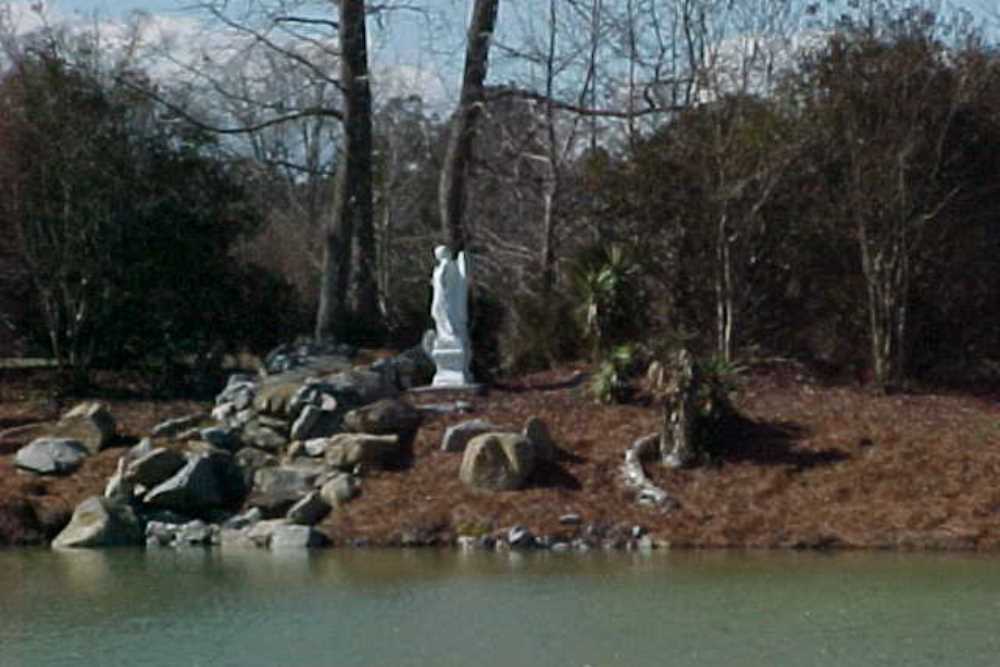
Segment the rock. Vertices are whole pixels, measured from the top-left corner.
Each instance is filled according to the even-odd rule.
[[[241,438],[244,444],[272,453],[279,453],[288,443],[288,439],[272,428],[261,424],[258,420],[252,420],[244,426]]]
[[[192,521],[181,525],[178,530],[174,540],[175,544],[190,546],[209,546],[214,542],[214,537],[218,531],[218,527],[207,524],[203,521],[196,519]]]
[[[344,406],[353,406],[366,405],[380,400],[393,398],[397,396],[399,391],[383,374],[376,371],[364,369],[352,369],[327,377],[323,382]]]
[[[554,461],[556,456],[556,446],[547,426],[543,420],[536,416],[532,416],[527,419],[522,434],[534,445],[537,457],[539,461]]]
[[[569,513],[560,516],[558,520],[560,525],[573,526],[579,526],[582,522],[582,518],[579,514],[573,513]]]
[[[534,469],[535,463],[535,452],[532,443],[522,435],[506,433],[488,433],[477,436],[470,441],[466,448],[460,469],[460,480],[471,488],[487,491],[501,491],[521,488]]]
[[[248,504],[261,510],[264,516],[271,518],[284,515],[289,508],[312,491],[319,476],[319,471],[297,467],[268,467],[259,469],[255,474],[253,488]]]
[[[416,431],[422,420],[422,414],[408,403],[392,399],[386,399],[351,411],[344,417],[344,430],[350,432],[380,435],[385,434],[407,434]]]
[[[48,421],[14,427],[0,432],[0,455],[11,453],[40,438],[53,438],[77,440],[91,453],[96,453],[108,446],[115,435],[115,421],[103,403],[90,402],[80,404],[69,411],[58,421]]]
[[[209,546],[216,542],[219,531],[219,527],[208,524],[201,520],[196,519],[182,523],[172,523],[157,521],[150,521],[146,526],[146,545],[151,546]]]
[[[291,427],[289,436],[293,440],[307,440],[328,437],[340,431],[343,415],[333,410],[306,404],[302,409],[298,417]]]
[[[334,508],[342,506],[359,494],[360,490],[360,486],[358,480],[352,475],[345,473],[341,473],[336,475],[324,483],[319,492],[321,496],[330,506]]]
[[[124,479],[134,485],[141,485],[147,488],[152,488],[164,482],[172,477],[187,463],[187,459],[180,453],[174,450],[158,447],[128,463],[124,472]]]
[[[224,426],[215,426],[200,429],[198,436],[200,439],[216,447],[227,450],[232,451],[238,448],[241,443],[234,429]]]
[[[245,488],[249,489],[253,487],[253,482],[256,471],[262,468],[269,467],[275,467],[279,465],[279,459],[273,455],[253,447],[244,447],[234,455],[233,462],[239,469]]]
[[[98,402],[86,402],[77,405],[65,414],[57,424],[57,431],[54,435],[77,439],[93,454],[98,452],[107,447],[116,435],[116,421],[105,404]]]
[[[111,503],[98,496],[92,496],[81,503],[76,508],[69,523],[52,543],[53,548],[99,547],[127,545],[138,545],[143,543],[143,532],[141,523],[129,506]]]
[[[291,524],[311,526],[322,520],[331,511],[331,506],[322,495],[319,491],[312,491],[292,506],[287,512],[286,517]]]
[[[362,433],[347,433],[334,436],[329,440],[324,457],[327,465],[344,470],[352,470],[359,464],[381,468],[397,466],[401,463],[402,453],[398,437],[394,435],[370,435]]]
[[[256,394],[257,384],[255,377],[247,374],[233,374],[228,379],[225,389],[215,399],[216,406],[232,405],[236,412],[250,407]]]
[[[425,386],[432,382],[436,369],[433,361],[422,345],[417,345],[394,357],[374,363],[371,368],[386,375],[392,381],[395,386],[404,391],[414,387]]]
[[[270,546],[271,550],[292,549],[313,548],[325,546],[329,543],[329,539],[322,533],[309,526],[301,525],[285,525],[276,526],[273,530],[270,539]]]
[[[525,527],[520,525],[516,525],[509,529],[507,536],[507,542],[513,548],[518,548],[525,549],[535,546],[536,539],[532,533]]]
[[[125,479],[126,461],[126,457],[119,457],[117,463],[116,470],[108,480],[105,486],[104,494],[104,498],[111,502],[121,504],[127,504],[132,501],[134,489],[134,485]]]
[[[471,439],[484,433],[495,432],[501,430],[492,423],[479,419],[460,422],[447,428],[442,439],[442,451],[451,452],[463,452]]]
[[[226,520],[222,525],[222,529],[241,530],[250,527],[263,519],[263,515],[259,508],[253,507],[244,512],[233,516]]]
[[[226,498],[216,472],[215,466],[208,456],[193,454],[183,467],[172,477],[153,488],[144,496],[143,501],[148,507],[169,509],[183,513],[195,514],[224,504]]]
[[[150,433],[154,437],[161,437],[172,438],[183,432],[197,426],[202,425],[212,418],[202,412],[193,414],[166,420],[154,426]]]
[[[280,376],[268,379],[260,384],[253,402],[253,407],[258,414],[284,418],[293,416],[289,408],[294,397],[302,385],[300,380],[287,379]]]
[[[82,463],[89,453],[82,443],[76,440],[64,438],[39,438],[19,450],[15,457],[15,465],[20,468],[40,474],[65,474],[76,470]]]
[[[243,499],[249,487],[245,480],[242,468],[238,466],[233,455],[226,450],[213,446],[206,442],[200,441],[194,441],[188,444],[187,456],[202,456],[208,458],[211,464],[221,492],[223,497],[223,504],[229,506]]]
[[[302,449],[307,456],[320,458],[324,456],[330,443],[330,438],[316,438],[314,439],[309,439],[302,443]]]
[[[311,341],[291,344],[282,344],[267,354],[264,360],[263,372],[271,375],[296,370],[306,370],[316,375],[329,373],[351,368],[351,359],[356,353],[356,348],[350,345],[323,341]]]
[[[287,525],[287,520],[283,518],[278,519],[262,520],[253,525],[246,533],[246,537],[256,546],[265,548],[269,546],[274,532],[280,527]]]

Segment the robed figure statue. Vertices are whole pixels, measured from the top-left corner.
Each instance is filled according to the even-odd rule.
[[[434,252],[437,262],[432,277],[433,293],[431,313],[435,323],[435,335],[431,353],[437,369],[433,382],[433,386],[458,386],[471,384],[472,380],[469,370],[471,351],[468,333],[468,287],[469,275],[466,254],[460,251],[454,260],[449,247],[441,245],[436,247]]]

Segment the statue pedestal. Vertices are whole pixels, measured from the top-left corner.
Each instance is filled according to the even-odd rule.
[[[431,356],[435,364],[437,370],[432,382],[432,387],[466,387],[473,384],[471,374],[468,370],[469,358],[469,352],[461,347],[454,347],[440,348],[436,346],[431,352]]]

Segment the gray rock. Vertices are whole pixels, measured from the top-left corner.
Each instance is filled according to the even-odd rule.
[[[231,427],[221,426],[214,426],[200,429],[199,434],[200,439],[216,447],[230,451],[234,450],[241,444],[239,439],[235,432]]]
[[[530,416],[526,422],[523,431],[523,435],[534,445],[537,457],[539,461],[554,461],[556,454],[556,445],[545,422],[536,416]]]
[[[289,508],[311,492],[319,475],[319,471],[295,467],[268,467],[259,469],[255,474],[253,487],[248,504],[261,510],[264,516],[271,518],[284,515]]]
[[[287,525],[287,520],[283,518],[278,519],[262,520],[253,525],[250,529],[246,531],[246,537],[256,546],[265,548],[269,546],[274,532],[280,527]]]
[[[579,514],[573,513],[569,513],[560,516],[558,520],[561,525],[576,526],[582,524],[582,518]]]
[[[300,525],[312,526],[322,520],[331,510],[331,504],[327,502],[319,491],[312,491],[292,506],[287,512],[286,517],[290,523]]]
[[[288,418],[294,416],[290,408],[292,400],[303,384],[302,380],[298,378],[290,378],[283,376],[275,376],[265,379],[258,387],[253,402],[253,408],[258,414],[282,418]]]
[[[487,491],[501,491],[521,488],[534,470],[536,459],[534,447],[528,439],[519,434],[501,433],[488,433],[477,436],[470,441],[466,448],[460,469],[460,480],[473,489]]]
[[[75,439],[81,442],[93,455],[110,445],[116,434],[116,422],[107,406],[99,402],[86,402],[79,404],[63,415],[51,435],[55,437],[61,437]]]
[[[329,466],[345,470],[352,470],[359,464],[371,467],[382,468],[391,467],[400,464],[402,455],[399,439],[396,435],[371,435],[360,433],[346,433],[334,436],[330,439],[325,452],[324,459]]]
[[[303,441],[303,450],[309,457],[323,457],[330,443],[330,438],[315,438]]]
[[[215,466],[208,456],[194,454],[175,475],[153,488],[144,496],[143,501],[148,507],[169,509],[183,513],[195,514],[222,505],[226,499],[220,481],[217,476]]]
[[[275,467],[279,465],[279,459],[275,456],[262,450],[252,447],[244,447],[237,452],[234,456],[234,463],[239,469],[244,483],[244,487],[248,489],[252,488],[255,474],[257,470],[267,467]]]
[[[117,464],[115,473],[109,478],[105,486],[104,498],[113,503],[122,504],[126,504],[132,501],[135,485],[125,479],[126,461],[126,457],[119,457]]]
[[[326,378],[323,382],[332,389],[332,393],[345,403],[356,406],[369,404],[384,399],[394,398],[398,395],[399,391],[383,374],[376,371],[361,369],[351,369]]]
[[[39,438],[18,450],[15,459],[15,465],[20,468],[40,474],[65,474],[76,470],[82,463],[89,453],[84,444],[77,440],[64,438]]]
[[[270,427],[262,425],[258,420],[253,420],[244,425],[244,427],[241,438],[244,444],[272,453],[279,453],[288,443],[288,439],[274,429]]]
[[[360,491],[360,485],[357,479],[352,475],[345,473],[341,473],[336,475],[324,483],[319,492],[321,496],[330,506],[335,508],[342,506],[357,496]]]
[[[197,519],[180,526],[176,533],[175,544],[189,546],[208,546],[212,544],[218,531],[217,527],[207,524],[203,521]]]
[[[253,507],[243,512],[231,517],[222,524],[222,529],[239,530],[245,529],[255,524],[263,519],[263,515],[259,508]]]
[[[154,437],[162,437],[173,438],[182,432],[203,424],[210,419],[209,415],[202,413],[193,414],[166,420],[154,426],[150,433]]]
[[[500,431],[499,427],[487,421],[479,419],[462,421],[447,428],[442,439],[442,451],[462,453],[471,439],[484,433]]]
[[[92,496],[76,507],[69,523],[52,543],[53,548],[73,548],[130,545],[138,545],[143,543],[143,532],[141,523],[129,506],[111,503],[98,496]]]
[[[324,534],[309,526],[301,525],[286,525],[275,526],[270,539],[270,548],[274,550],[312,548],[326,546],[330,540]]]
[[[377,435],[386,434],[407,434],[416,431],[422,420],[422,414],[412,406],[399,400],[387,399],[350,411],[344,418],[344,430],[349,432],[373,434]]]
[[[173,477],[188,461],[180,452],[160,447],[151,450],[146,454],[138,457],[125,467],[124,479],[134,485],[142,485],[148,488],[154,487]]]
[[[520,525],[516,525],[509,529],[507,536],[507,542],[513,548],[532,548],[535,544],[536,540],[533,534],[525,527]]]
[[[341,430],[343,414],[335,410],[311,405],[305,405],[299,415],[299,418],[293,423],[290,432],[291,440],[306,440],[332,436]]]

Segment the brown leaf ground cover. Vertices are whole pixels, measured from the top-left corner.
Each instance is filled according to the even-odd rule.
[[[537,534],[575,536],[576,530],[595,529],[611,535],[640,524],[659,540],[679,547],[806,548],[1000,549],[1000,402],[994,397],[932,391],[883,396],[857,386],[825,385],[792,366],[758,368],[746,376],[734,400],[745,420],[726,432],[725,447],[707,465],[673,472],[648,464],[647,473],[681,503],[671,513],[639,506],[619,478],[624,449],[637,438],[658,429],[659,409],[651,402],[603,407],[591,401],[580,369],[566,368],[497,383],[485,396],[470,397],[474,415],[517,430],[531,414],[544,418],[562,451],[558,461],[539,470],[526,490],[497,494],[472,493],[457,480],[461,455],[439,451],[444,428],[471,415],[442,415],[429,418],[414,438],[412,462],[401,470],[374,472],[364,479],[362,496],[329,516],[321,526],[339,545],[360,540],[377,546],[422,542],[450,543],[457,534],[483,534],[522,524]],[[88,460],[76,475],[42,479],[14,469],[11,454],[0,455],[0,543],[25,543],[51,537],[78,501],[100,491],[123,449],[116,447]],[[0,383],[0,428],[55,417],[81,397],[47,399],[38,374],[4,374]],[[162,420],[206,408],[192,401],[150,401],[112,395],[108,402],[119,423],[121,447],[130,444]],[[567,512],[581,515],[583,527],[560,526],[558,518]],[[419,396],[414,402],[435,402],[441,398]]]

